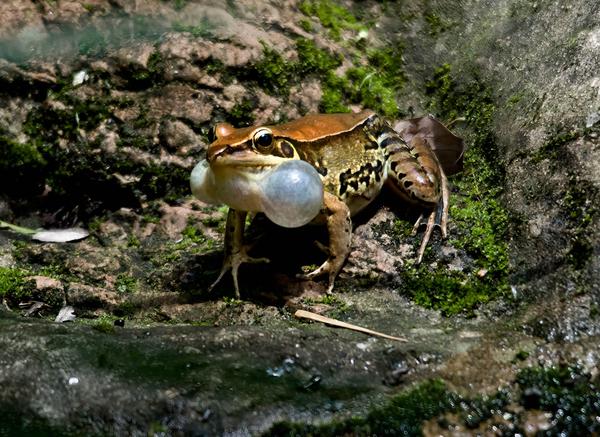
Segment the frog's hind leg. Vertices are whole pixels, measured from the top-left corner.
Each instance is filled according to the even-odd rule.
[[[432,233],[435,226],[441,227],[442,237],[446,236],[449,191],[446,176],[435,154],[423,138],[416,136],[411,139],[410,143],[406,143],[397,133],[388,131],[383,134],[384,139],[390,151],[387,184],[397,194],[402,198],[432,211],[427,218],[425,233],[418,252],[417,264],[421,262]],[[414,233],[418,229],[425,216],[421,215],[413,228]]]
[[[319,267],[313,271],[307,274],[298,276],[304,279],[312,279],[324,274],[328,274],[328,283],[327,294],[331,293],[336,278],[349,254],[351,246],[352,226],[350,211],[346,204],[330,193],[325,192],[324,197],[324,207],[322,211],[326,218],[327,229],[329,234],[329,247],[319,246],[328,256],[327,260]]]
[[[221,271],[214,283],[209,288],[209,292],[213,290],[227,272],[231,270],[234,286],[236,298],[240,299],[238,276],[239,267],[244,263],[269,263],[269,258],[253,258],[246,253],[252,248],[248,245],[244,245],[243,240],[246,216],[248,212],[235,210],[230,208],[227,215],[224,249],[225,255]]]
[[[418,252],[417,263],[418,264],[422,261],[424,254],[426,248],[435,227],[439,227],[443,238],[446,238],[447,234],[447,228],[449,201],[449,194],[448,181],[442,169],[441,171],[441,197],[438,203],[428,216],[426,224],[423,222],[424,214],[421,214],[417,220],[413,228],[413,234],[416,234],[421,224],[425,224],[426,226],[425,232]]]

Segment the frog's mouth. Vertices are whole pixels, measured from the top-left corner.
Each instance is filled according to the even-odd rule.
[[[271,155],[262,155],[246,150],[239,150],[232,153],[215,155],[210,162],[211,167],[215,169],[229,169],[233,171],[238,171],[258,173],[268,170],[290,159]]]

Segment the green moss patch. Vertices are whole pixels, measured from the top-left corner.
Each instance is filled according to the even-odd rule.
[[[368,48],[365,61],[349,68],[344,75],[337,75],[336,70],[342,63],[342,56],[317,47],[313,41],[302,38],[296,40],[297,62],[286,61],[283,56],[273,49],[265,46],[263,50],[263,58],[244,74],[247,80],[253,80],[268,93],[279,95],[287,95],[291,87],[307,77],[314,77],[320,80],[323,92],[320,108],[322,112],[330,113],[339,112],[349,112],[348,104],[358,104],[389,117],[397,117],[400,113],[398,106],[399,93],[406,81],[402,58],[402,47],[398,45],[390,48]],[[360,59],[359,48],[350,50]]]
[[[476,272],[453,271],[441,266],[431,270],[428,266],[408,267],[402,274],[403,282],[400,291],[411,298],[414,302],[426,308],[436,309],[441,311],[443,315],[448,316],[461,313],[467,316],[472,316],[474,309],[498,295],[496,280],[486,280],[478,276]]]
[[[16,308],[20,303],[32,301],[42,302],[50,307],[56,309],[60,308],[63,304],[64,295],[60,289],[44,290],[37,290],[33,280],[27,278],[32,274],[30,271],[20,268],[14,268],[0,267],[0,300],[5,299],[9,307]]]
[[[581,137],[584,133],[576,129],[568,130],[557,129],[557,131],[548,133],[547,138],[543,145],[530,157],[534,163],[538,163],[545,159],[549,159],[553,161],[557,159],[563,151],[564,146]]]
[[[352,30],[360,30],[364,27],[351,12],[336,2],[329,0],[315,0],[313,1],[307,0],[300,3],[299,8],[305,15],[317,18],[323,26],[329,30],[330,36],[338,42],[341,38],[342,31],[347,29]]]
[[[597,419],[600,414],[600,385],[597,378],[593,379],[577,367],[561,366],[544,369],[540,368],[533,368],[525,369],[518,375],[517,382],[521,390],[520,403],[527,409],[546,411],[551,415],[548,421],[552,426],[547,435],[593,435],[600,432],[600,424]]]
[[[0,136],[0,185],[3,191],[11,196],[24,197],[34,194],[38,194],[42,190],[45,181],[46,161],[36,145],[31,143],[20,143],[4,136]]]
[[[114,109],[125,103],[113,98],[103,90],[93,97],[82,99],[74,96],[72,85],[64,83],[49,96],[60,104],[38,106],[29,112],[24,128],[25,133],[30,137],[30,143],[21,145],[9,140],[3,141],[10,146],[2,149],[6,156],[0,156],[0,164],[18,162],[7,175],[15,174],[22,175],[22,180],[36,180],[37,186],[46,184],[52,189],[51,197],[67,208],[72,204],[85,206],[80,210],[84,214],[94,214],[96,209],[117,208],[124,205],[137,206],[137,198],[143,194],[151,198],[177,199],[188,194],[189,186],[189,171],[178,166],[149,163],[145,165],[133,162],[129,156],[118,153],[107,155],[90,153],[90,148],[98,148],[101,136],[90,142],[81,132],[92,132],[112,117]],[[118,124],[119,138],[117,146],[134,148],[156,152],[155,145],[148,137],[150,129],[157,122],[142,114],[132,122]],[[125,185],[115,178],[114,174],[131,175],[136,182]],[[14,158],[18,153],[21,157],[20,162]],[[69,144],[68,148],[63,147],[65,142]]]
[[[347,420],[318,426],[316,425],[289,423],[278,423],[263,435],[268,436],[299,436],[303,435],[326,436],[353,435],[357,436],[380,435],[420,435],[421,425],[423,421],[436,416],[448,409],[456,402],[454,396],[448,393],[443,383],[439,381],[428,381],[395,397],[385,406],[373,409],[366,417],[354,417]]]
[[[18,301],[21,298],[25,295],[25,288],[26,282],[25,278],[27,274],[23,269],[14,268],[0,267],[0,297]]]
[[[359,103],[363,106],[374,110],[382,115],[392,118],[397,117],[400,113],[397,102],[398,93],[405,83],[406,77],[403,70],[402,47],[398,45],[392,48],[368,49],[365,64],[349,69],[346,75],[347,82],[345,92],[349,101],[353,103]]]
[[[237,76],[254,82],[265,91],[275,95],[288,95],[292,86],[300,83],[308,77],[313,77],[319,80],[323,93],[319,110],[326,113],[349,112],[348,105],[357,104],[392,118],[401,114],[398,105],[401,91],[406,82],[403,58],[403,47],[396,42],[386,46],[367,46],[366,40],[359,38],[344,45],[343,53],[335,53],[318,47],[311,39],[297,38],[296,43],[297,61],[291,61],[274,49],[264,44],[262,58],[248,69],[238,72]],[[357,31],[366,30],[349,10],[331,1],[303,1],[299,8],[308,16],[317,17],[322,24],[330,30],[330,36],[334,39],[338,38],[344,28]],[[341,66],[344,58],[353,61],[343,74],[339,74],[335,71]],[[310,22],[305,22],[305,28],[309,28]]]
[[[446,120],[453,120],[463,116],[467,125],[465,140],[467,147],[464,158],[464,171],[451,180],[458,193],[451,196],[450,218],[451,224],[450,241],[454,247],[463,251],[472,261],[472,265],[460,271],[439,267],[432,269],[426,265],[406,269],[403,275],[404,280],[403,291],[424,307],[439,309],[447,315],[463,312],[470,315],[479,304],[507,295],[509,262],[507,239],[508,231],[508,214],[499,199],[503,189],[505,175],[500,153],[492,131],[492,124],[495,108],[490,93],[481,83],[474,81],[466,85],[460,85],[454,80],[450,65],[444,65],[435,70],[433,78],[426,85],[426,92],[430,97],[430,110]]]
[[[298,436],[302,435],[323,436],[352,435],[357,436],[386,435],[423,436],[425,426],[431,427],[430,432],[480,434],[503,431],[512,435],[518,434],[525,435],[526,426],[532,426],[527,413],[546,412],[551,416],[547,419],[548,428],[543,435],[592,435],[600,431],[600,425],[596,419],[600,412],[600,387],[589,375],[574,367],[552,367],[548,368],[528,368],[520,371],[512,388],[500,390],[491,395],[468,398],[449,390],[442,381],[436,380],[427,381],[390,398],[386,404],[374,408],[364,416],[351,418],[322,425],[311,425],[283,422],[274,425],[264,436]]]

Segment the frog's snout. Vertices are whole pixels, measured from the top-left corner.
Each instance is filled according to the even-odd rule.
[[[218,146],[210,146],[207,151],[206,156],[206,160],[210,163],[214,162],[215,159],[219,156],[225,153],[229,147],[228,145],[222,145]]]

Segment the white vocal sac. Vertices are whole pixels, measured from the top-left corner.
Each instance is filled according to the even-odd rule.
[[[202,201],[213,204],[223,203],[234,209],[245,211],[263,212],[270,220],[281,226],[291,228],[302,226],[308,223],[317,216],[323,205],[323,185],[320,177],[316,170],[307,162],[299,160],[286,161],[268,170],[258,173],[229,171],[215,172],[211,169],[207,161],[203,160],[192,171],[190,183],[193,194]]]

